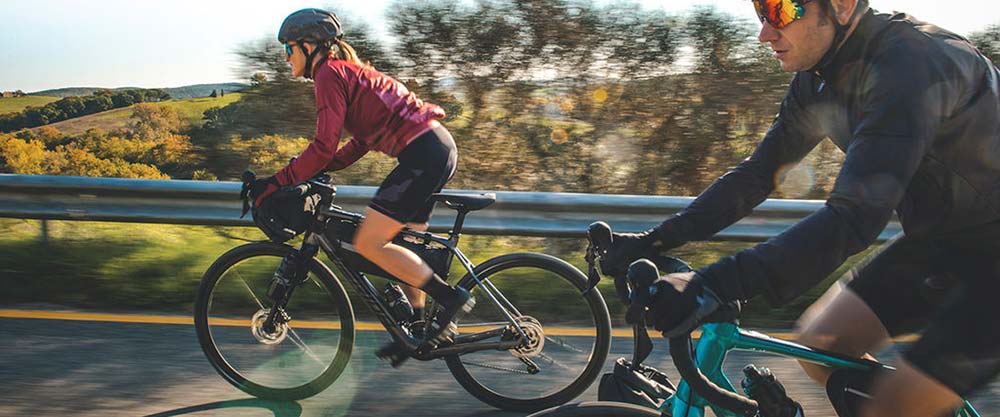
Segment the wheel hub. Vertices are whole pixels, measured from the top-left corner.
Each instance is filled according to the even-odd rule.
[[[512,355],[519,358],[532,358],[540,355],[544,347],[545,339],[544,330],[540,322],[535,318],[528,316],[521,316],[515,320],[528,339],[515,349],[510,350]],[[516,329],[510,329],[513,334],[517,335]]]
[[[281,343],[287,337],[288,329],[287,323],[281,322],[275,322],[273,331],[269,332],[264,329],[264,325],[271,309],[261,309],[252,317],[251,324],[251,331],[253,335],[261,344],[272,345]]]

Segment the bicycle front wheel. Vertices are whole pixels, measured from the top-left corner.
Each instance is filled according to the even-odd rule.
[[[287,320],[273,326],[264,325],[273,305],[267,294],[273,276],[284,256],[295,250],[291,247],[261,241],[237,247],[222,255],[205,273],[200,286],[195,307],[195,325],[201,347],[216,370],[229,382],[243,391],[260,398],[283,400],[295,400],[315,395],[330,385],[345,369],[353,347],[354,335],[354,321],[352,308],[341,285],[327,267],[314,258],[309,261],[307,280],[295,288],[283,312]]]
[[[587,402],[576,404],[571,404],[549,409],[533,414],[527,417],[662,417],[665,415],[655,410],[628,403],[612,402],[598,401],[600,402]]]
[[[510,324],[504,310],[512,315],[527,338],[521,346],[508,350],[486,350],[446,357],[448,367],[459,383],[476,398],[497,408],[514,411],[531,412],[566,403],[581,394],[597,378],[609,351],[611,335],[610,317],[604,300],[596,289],[584,294],[587,284],[586,276],[573,266],[557,258],[543,254],[521,253],[500,256],[489,260],[475,269],[482,285],[495,287],[499,303],[495,303],[469,274],[458,283],[469,290],[478,299],[475,308],[458,322],[460,336],[502,328],[506,329],[499,340],[524,339]]]

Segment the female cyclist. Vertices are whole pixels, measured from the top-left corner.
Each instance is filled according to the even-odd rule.
[[[474,302],[468,291],[450,286],[432,271],[430,266],[413,252],[390,241],[405,227],[425,231],[433,207],[432,194],[440,191],[456,171],[457,151],[451,135],[438,120],[446,115],[441,107],[420,100],[400,82],[379,72],[359,59],[353,48],[342,39],[343,33],[339,19],[332,13],[318,9],[302,9],[285,18],[277,37],[283,45],[294,76],[314,79],[318,122],[316,137],[301,154],[273,176],[260,181],[254,188],[261,190],[255,197],[257,204],[280,187],[297,184],[323,171],[344,169],[373,149],[398,159],[399,164],[381,184],[358,229],[353,244],[360,254],[410,286],[404,288],[419,318],[427,293],[443,307],[430,324],[424,343],[435,346],[452,337],[455,331],[453,321],[458,313],[470,310]],[[338,148],[343,129],[353,135],[353,139]]]

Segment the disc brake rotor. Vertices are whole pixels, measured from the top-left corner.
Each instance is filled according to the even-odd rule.
[[[287,337],[288,331],[288,327],[287,323],[275,323],[275,328],[273,332],[268,332],[263,329],[264,324],[270,311],[269,309],[261,309],[252,317],[251,324],[251,331],[253,335],[261,344],[272,345],[281,343]]]
[[[544,329],[538,320],[529,316],[521,316],[515,320],[528,339],[521,345],[516,348],[509,350],[512,355],[519,358],[531,358],[539,356],[544,348],[545,340]],[[511,328],[510,331],[517,336],[516,330]]]

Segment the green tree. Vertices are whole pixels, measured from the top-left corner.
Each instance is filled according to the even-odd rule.
[[[970,34],[969,39],[986,57],[996,64],[1000,61],[1000,24],[995,24],[987,27],[983,30]]]
[[[174,108],[146,103],[141,103],[133,106],[133,112],[129,119],[128,130],[136,137],[149,141],[157,141],[170,134],[178,132],[181,128],[182,124],[179,116],[177,112]]]

